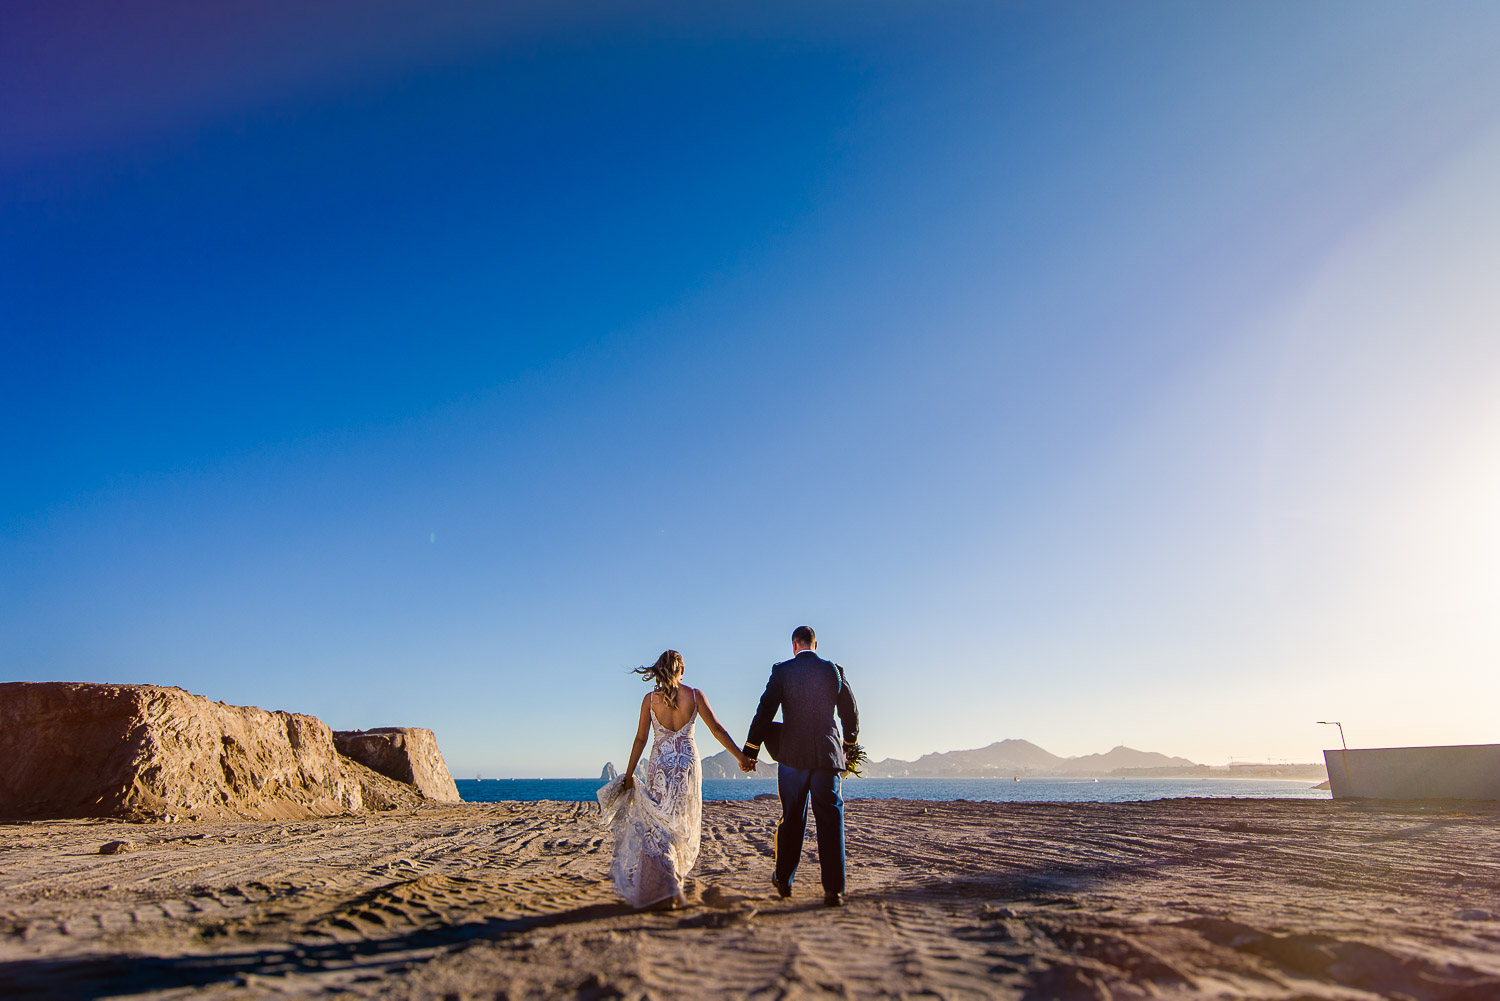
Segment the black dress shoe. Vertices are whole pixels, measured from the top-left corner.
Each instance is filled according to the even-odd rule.
[[[778,880],[773,877],[773,883],[780,898],[787,898],[791,896],[792,889],[790,883],[784,883]]]
[[[844,906],[844,893],[828,891],[830,892],[825,892],[824,901],[825,906],[834,907],[840,907]]]

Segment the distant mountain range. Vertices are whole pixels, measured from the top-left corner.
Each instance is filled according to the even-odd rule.
[[[1327,773],[1323,763],[1290,764],[1286,763],[1234,763],[1227,766],[1209,766],[1157,752],[1140,751],[1120,745],[1107,752],[1066,758],[1053,754],[1027,740],[1007,739],[976,749],[926,754],[914,761],[890,758],[864,765],[863,776],[872,778],[1091,777],[1139,778],[1216,777],[1271,779],[1326,779]],[[729,751],[723,751],[702,760],[704,779],[776,778],[776,764],[762,758],[753,777],[741,772]],[[612,764],[606,764],[605,778],[615,771]]]
[[[1118,746],[1105,753],[1066,758],[1055,755],[1028,741],[1008,738],[977,749],[930,753],[914,761],[889,758],[867,764],[862,770],[864,776],[875,778],[908,777],[941,777],[945,778],[1035,776],[1069,776],[1102,777],[1124,770],[1148,769],[1155,775],[1178,771],[1196,774],[1208,769],[1187,759]],[[703,778],[733,778],[750,777],[741,772],[728,751],[703,759]],[[774,766],[763,760],[758,764],[757,777],[775,777]]]
[[[1026,740],[1006,739],[978,749],[926,754],[913,762],[890,758],[871,763],[863,770],[867,777],[969,777],[1039,775],[1056,775],[1105,776],[1117,770],[1150,768],[1193,769],[1201,767],[1188,759],[1133,749],[1120,745],[1105,753],[1066,758],[1055,755]]]
[[[775,763],[762,759],[758,761],[754,775],[743,773],[732,755],[726,750],[702,760],[702,777],[706,779],[777,778],[777,767]]]

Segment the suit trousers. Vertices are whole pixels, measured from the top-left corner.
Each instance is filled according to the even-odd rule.
[[[778,766],[778,790],[782,808],[782,817],[777,827],[775,845],[775,879],[780,884],[790,886],[800,858],[805,835],[808,805],[810,799],[817,830],[818,852],[824,892],[844,892],[846,867],[843,805],[840,774],[832,769],[797,769],[783,764]]]

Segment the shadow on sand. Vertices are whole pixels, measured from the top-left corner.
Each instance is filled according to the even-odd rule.
[[[1259,845],[1214,845],[1164,854],[1155,858],[1131,858],[1075,864],[1056,862],[985,873],[934,878],[923,877],[882,890],[877,896],[889,900],[907,899],[925,901],[942,898],[974,899],[1003,902],[1025,902],[1041,904],[1072,904],[1076,895],[1085,894],[1122,879],[1156,876],[1165,878],[1174,868],[1199,865],[1261,852]]]
[[[250,985],[256,977],[278,978],[332,972],[379,975],[431,958],[420,954],[458,947],[477,941],[498,939],[518,932],[590,921],[634,913],[624,904],[599,904],[535,917],[477,922],[422,930],[388,938],[298,944],[248,951],[188,954],[178,956],[122,955],[53,957],[0,963],[0,996],[9,999],[90,999],[237,982]]]

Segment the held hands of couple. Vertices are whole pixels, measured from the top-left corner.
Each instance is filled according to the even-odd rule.
[[[756,760],[741,752],[737,752],[736,755],[741,770],[746,773],[753,773],[756,769]]]

